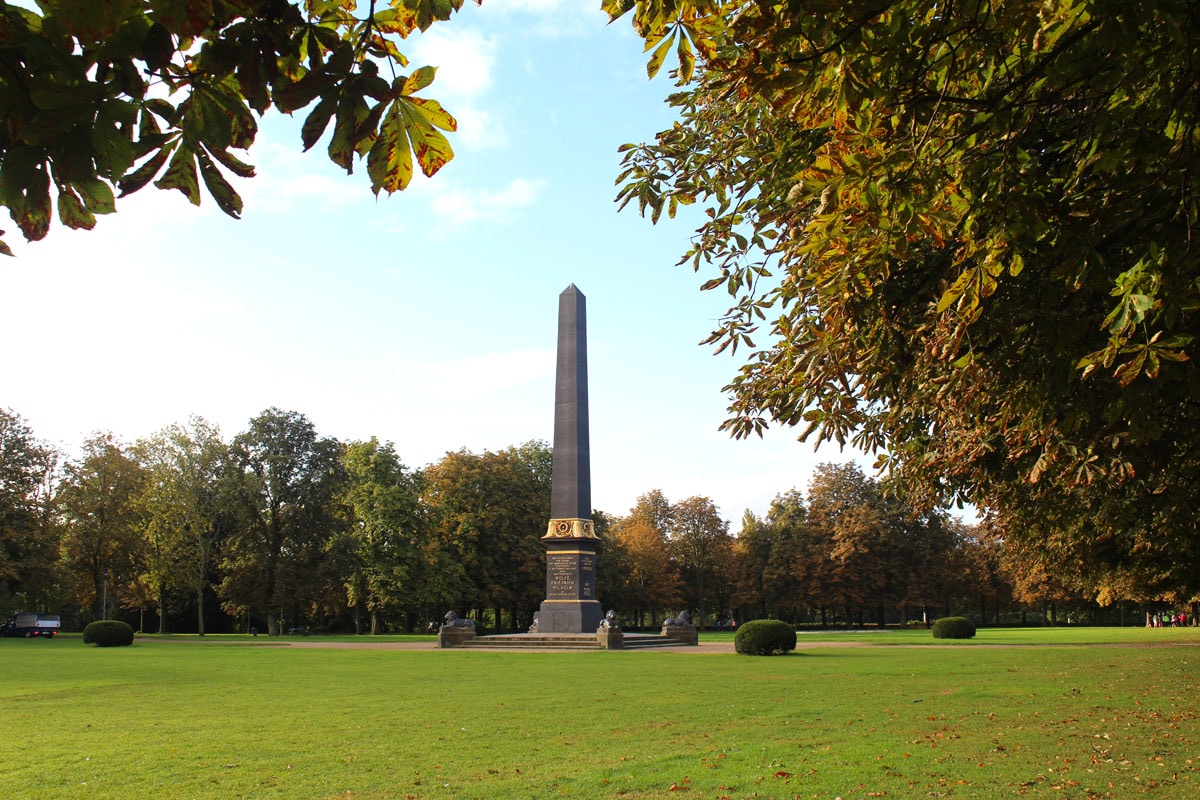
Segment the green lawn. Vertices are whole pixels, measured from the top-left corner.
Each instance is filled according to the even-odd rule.
[[[797,656],[766,658],[674,652],[518,653],[423,650],[331,650],[278,647],[265,637],[143,638],[129,648],[95,649],[74,638],[0,641],[0,798],[533,798],[547,797],[864,798],[1195,798],[1200,790],[1200,630],[1070,629],[982,631],[969,645],[898,647],[933,643],[926,631],[801,636]],[[869,647],[816,646],[843,636]]]

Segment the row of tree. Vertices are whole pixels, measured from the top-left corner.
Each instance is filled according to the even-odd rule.
[[[537,531],[546,524],[550,493],[551,450],[537,441],[495,453],[453,452],[423,471],[408,469],[390,444],[371,441],[346,443],[320,436],[303,414],[271,408],[249,421],[248,429],[226,442],[214,426],[198,417],[127,446],[106,432],[87,439],[78,458],[63,462],[13,413],[0,414],[3,464],[0,534],[0,602],[32,608],[80,607],[84,617],[101,618],[116,608],[157,611],[161,631],[172,608],[192,606],[199,633],[214,616],[207,599],[218,599],[221,612],[248,628],[265,622],[267,631],[278,634],[281,623],[322,622],[349,615],[355,628],[378,629],[381,616],[407,628],[450,607],[506,609],[515,614],[538,599],[541,565]]]
[[[292,625],[361,631],[422,630],[449,608],[470,612],[493,628],[523,630],[545,594],[543,535],[550,507],[551,449],[539,441],[481,454],[457,450],[419,471],[405,466],[391,444],[322,438],[303,414],[271,408],[251,420],[246,430],[226,442],[213,425],[198,417],[127,446],[106,433],[89,438],[76,458],[66,459],[36,438],[20,416],[0,410],[0,607],[75,612],[80,621],[123,613],[144,628],[148,611],[160,630],[250,629],[262,626],[273,635]],[[851,463],[818,467],[806,497],[795,490],[779,495],[763,519],[747,512],[736,537],[710,498],[691,497],[672,504],[660,491],[649,491],[625,517],[594,512],[595,523],[604,543],[598,564],[600,599],[629,625],[649,626],[685,606],[703,622],[766,615],[802,621],[893,622],[959,610],[995,620],[1000,609],[1087,601],[1086,586],[1024,552],[1014,553],[995,532],[966,526],[942,512],[915,513]]]

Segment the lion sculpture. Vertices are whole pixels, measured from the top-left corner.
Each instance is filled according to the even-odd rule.
[[[444,627],[463,628],[474,628],[475,624],[474,620],[461,618],[453,611],[448,611],[444,617]]]
[[[689,626],[692,624],[689,611],[684,608],[677,617],[667,619],[663,622],[664,627],[672,627]]]

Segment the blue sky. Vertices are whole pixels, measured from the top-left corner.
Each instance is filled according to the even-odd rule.
[[[269,405],[305,413],[325,437],[387,439],[410,467],[422,467],[461,447],[477,453],[552,436],[557,295],[572,282],[588,297],[593,503],[610,514],[626,514],[641,493],[660,488],[672,502],[697,494],[711,498],[736,531],[745,508],[762,515],[777,492],[806,487],[815,464],[849,458],[834,447],[817,452],[785,430],[771,430],[764,440],[734,441],[718,430],[728,404],[721,391],[739,362],[700,346],[729,298],[698,291],[704,277],[674,266],[695,224],[684,218],[655,226],[613,203],[619,144],[649,139],[672,121],[664,99],[673,87],[666,79],[647,80],[642,45],[625,20],[609,26],[597,0],[487,0],[406,44],[414,63],[440,66],[430,90],[459,120],[455,160],[432,180],[417,179],[406,192],[374,199],[362,163],[350,177],[329,163],[321,145],[302,155],[296,119],[269,114],[249,158],[259,176],[237,184],[247,205],[241,222],[226,218],[208,198],[198,210],[177,193],[146,188],[88,233],[55,227],[45,241],[26,246],[6,223],[16,258],[0,262],[0,334],[8,344],[0,377],[0,404],[24,416],[38,436],[71,451],[93,430],[110,430],[128,442],[196,414],[218,423],[227,439]]]

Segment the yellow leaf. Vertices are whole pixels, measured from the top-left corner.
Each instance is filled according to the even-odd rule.
[[[657,46],[651,56],[647,66],[647,73],[649,78],[654,78],[660,70],[666,55],[669,52],[674,36],[665,36],[659,41]],[[653,45],[648,40],[646,48],[648,49]]]
[[[428,86],[433,82],[437,69],[435,66],[426,66],[418,69],[410,76],[405,80],[400,93],[405,96],[412,95],[424,88]]]

